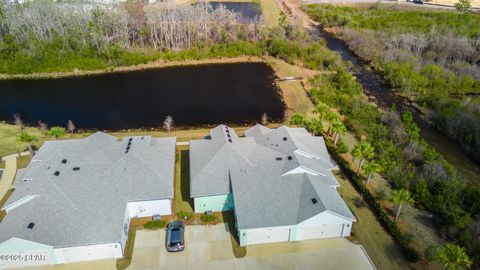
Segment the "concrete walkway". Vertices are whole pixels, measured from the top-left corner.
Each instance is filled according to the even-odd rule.
[[[189,145],[189,144],[188,140],[187,142],[177,142],[176,145],[178,146],[182,146]]]
[[[0,160],[5,162],[5,169],[4,169],[0,179],[0,200],[2,200],[7,192],[11,189],[13,188],[13,183],[17,170],[17,157],[20,156],[25,156],[30,154],[28,151],[27,152],[23,152],[19,154],[14,154],[2,157]]]
[[[5,168],[2,174],[0,181],[0,200],[4,197],[7,192],[14,186],[12,186],[16,173],[17,169],[17,165],[16,156],[12,156],[14,157],[8,157],[4,159],[5,161]]]

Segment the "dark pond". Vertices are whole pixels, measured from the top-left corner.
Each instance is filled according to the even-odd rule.
[[[239,63],[175,67],[91,76],[87,76],[57,79],[27,80],[14,80],[0,81],[0,120],[12,121],[12,114],[19,113],[25,123],[36,124],[40,119],[50,126],[57,125],[64,126],[70,118],[78,128],[116,130],[120,129],[150,127],[161,127],[166,115],[171,115],[177,125],[195,126],[208,124],[231,123],[249,123],[258,121],[265,112],[274,122],[283,118],[284,106],[278,89],[274,82],[274,74],[270,67],[262,63]]]
[[[240,21],[243,23],[250,23],[262,15],[262,11],[260,6],[258,4],[249,2],[209,2],[213,9],[217,9],[218,8],[222,5],[226,9],[230,11],[238,13],[240,16]]]

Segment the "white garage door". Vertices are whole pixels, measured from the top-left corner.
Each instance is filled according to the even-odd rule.
[[[248,239],[248,244],[256,244],[267,243],[282,242],[289,241],[290,231],[290,227],[282,227],[280,228],[268,228],[256,229],[248,230],[247,241]]]
[[[69,248],[55,249],[61,260],[63,258],[62,262],[67,263],[74,262],[83,261],[104,259],[109,258],[114,258],[118,257],[116,253],[116,249],[119,249],[119,244],[101,244],[97,245],[74,247]]]
[[[342,235],[343,228],[343,224],[325,224],[321,225],[308,227],[305,227],[301,229],[301,235],[303,240],[311,239],[324,238],[328,238],[341,237]]]

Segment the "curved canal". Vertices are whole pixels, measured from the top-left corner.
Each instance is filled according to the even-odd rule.
[[[343,41],[322,30],[322,36],[326,42],[328,48],[333,51],[339,53],[344,61],[350,61],[356,70],[355,74],[358,82],[363,86],[364,93],[368,96],[371,101],[384,108],[391,108],[393,104],[401,111],[407,109],[412,111],[415,120],[420,129],[421,136],[433,147],[448,161],[452,164],[473,184],[480,184],[480,165],[476,163],[454,142],[446,137],[428,124],[415,107],[407,103],[390,91],[389,87],[382,80],[381,76],[372,71],[367,65],[362,62],[360,58],[353,53]]]

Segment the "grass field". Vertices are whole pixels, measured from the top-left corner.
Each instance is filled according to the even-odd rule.
[[[447,10],[443,10],[421,9],[404,5],[387,5],[383,4],[377,5],[364,5],[346,6],[320,5],[306,5],[304,9],[312,18],[326,26],[347,26],[356,29],[369,29],[391,33],[430,33],[434,30],[441,33],[448,32],[452,32],[460,36],[475,37],[480,36],[480,16],[477,14],[461,14]]]
[[[189,153],[188,146],[178,146],[176,153],[176,167],[175,184],[174,211],[178,212],[182,211],[192,213],[193,211],[193,200],[190,196],[190,188],[189,159]]]

